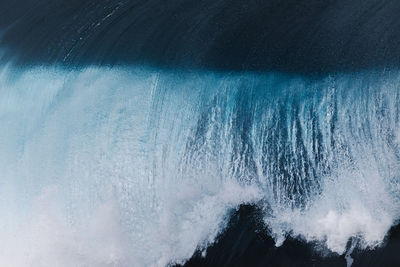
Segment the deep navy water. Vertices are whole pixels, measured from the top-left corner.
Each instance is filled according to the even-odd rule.
[[[0,2],[0,240],[0,266],[379,266],[399,266],[400,172],[400,22],[400,2],[383,0],[312,0],[306,1],[282,0],[201,0],[138,1],[134,0],[18,0]]]

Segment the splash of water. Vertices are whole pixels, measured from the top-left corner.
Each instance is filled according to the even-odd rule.
[[[262,75],[253,73],[235,74],[166,71],[144,68],[93,68],[71,71],[55,68],[38,68],[27,70],[4,68],[0,75],[0,122],[3,129],[0,133],[0,204],[1,261],[13,266],[94,266],[161,266],[186,260],[197,250],[207,247],[225,227],[229,211],[244,203],[264,205],[265,221],[279,245],[289,233],[307,240],[321,242],[332,251],[344,253],[348,239],[356,235],[362,239],[361,246],[368,247],[380,245],[389,228],[399,219],[399,103],[398,76],[391,73],[381,76],[372,74],[340,75],[313,80],[276,73]]]

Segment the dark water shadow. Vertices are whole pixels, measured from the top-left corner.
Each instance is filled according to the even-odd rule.
[[[207,266],[302,266],[306,267],[311,266],[346,266],[345,256],[316,249],[316,244],[306,243],[298,239],[288,237],[281,247],[276,247],[272,237],[268,235],[268,231],[262,223],[262,212],[257,206],[242,205],[231,217],[227,230],[221,234],[216,243],[209,247],[206,251],[206,257],[202,256],[200,251],[196,252],[189,261],[183,265],[188,267]],[[396,226],[391,229],[384,245],[378,248],[371,250],[361,250],[356,248],[351,255],[354,260],[352,266],[372,266],[376,267],[383,266],[400,266],[400,226]]]

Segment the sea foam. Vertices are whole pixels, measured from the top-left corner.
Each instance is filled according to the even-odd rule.
[[[230,212],[243,204],[265,205],[264,221],[279,245],[287,235],[318,242],[332,251],[344,254],[349,238],[358,237],[360,247],[372,247],[381,244],[388,230],[399,218],[399,109],[398,76],[392,73],[383,76],[367,73],[323,77],[315,80],[277,73],[263,74],[165,71],[148,68],[106,68],[94,67],[70,70],[54,67],[40,67],[29,69],[4,67],[0,75],[0,122],[3,129],[0,133],[0,236],[2,240],[0,262],[10,266],[158,266],[184,262],[197,250],[204,250],[226,228]]]

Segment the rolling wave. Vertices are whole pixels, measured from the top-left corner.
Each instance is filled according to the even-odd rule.
[[[7,266],[161,266],[185,262],[197,250],[204,250],[226,228],[230,213],[244,203],[260,206],[263,212],[263,221],[279,246],[288,235],[319,243],[321,247],[340,254],[345,253],[349,240],[356,240],[359,247],[372,248],[382,243],[388,230],[400,219],[400,190],[399,169],[400,147],[399,76],[397,71],[370,71],[327,75],[315,78],[278,72],[226,72],[164,69],[151,67],[84,67],[77,69],[49,66],[25,68],[10,65],[2,68],[0,75],[0,168],[1,177],[0,196],[1,235],[0,258]]]

